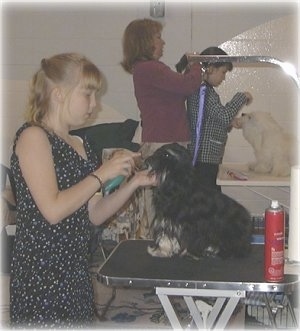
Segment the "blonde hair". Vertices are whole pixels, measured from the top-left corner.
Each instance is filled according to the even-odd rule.
[[[56,85],[75,87],[80,81],[85,88],[99,91],[101,86],[101,74],[99,70],[92,62],[82,55],[74,53],[66,53],[61,54],[55,55],[47,59],[42,59],[41,63],[41,67],[34,75],[31,81],[28,105],[25,115],[27,121],[36,124],[41,124],[42,120],[49,109],[51,92]]]
[[[132,68],[135,62],[139,60],[152,60],[154,51],[153,38],[155,33],[161,32],[163,27],[160,22],[149,19],[138,19],[131,22],[126,28],[124,32],[123,39],[123,60],[121,64],[125,71],[132,73]]]

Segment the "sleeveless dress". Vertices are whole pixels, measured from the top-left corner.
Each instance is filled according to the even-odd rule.
[[[11,169],[15,180],[17,196],[17,227],[13,253],[10,289],[10,311],[11,323],[12,327],[63,328],[86,327],[93,320],[94,314],[93,289],[88,267],[88,246],[90,238],[90,223],[88,214],[87,203],[57,224],[52,225],[47,222],[38,209],[22,176],[18,159],[15,153],[16,142],[23,130],[30,125],[25,123],[17,132],[11,159]],[[52,148],[52,153],[59,190],[67,189],[80,181],[99,166],[99,159],[92,151],[87,141],[83,140],[88,160],[83,159],[74,149],[58,136],[45,130]]]

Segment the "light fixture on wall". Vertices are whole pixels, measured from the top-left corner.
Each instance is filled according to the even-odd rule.
[[[165,13],[165,0],[150,0],[150,16],[156,18],[160,17],[164,17]]]

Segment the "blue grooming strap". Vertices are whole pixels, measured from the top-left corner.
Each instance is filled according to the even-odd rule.
[[[200,141],[200,136],[202,121],[204,110],[204,104],[206,89],[207,88],[205,84],[203,84],[200,86],[199,95],[199,108],[197,120],[196,133],[196,140],[194,153],[193,160],[193,165],[195,165],[197,158]]]

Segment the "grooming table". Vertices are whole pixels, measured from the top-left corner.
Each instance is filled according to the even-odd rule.
[[[244,186],[248,187],[255,186],[259,187],[261,186],[286,187],[290,187],[290,177],[279,177],[273,176],[269,174],[259,174],[248,170],[247,164],[227,163],[223,163],[225,164],[220,164],[219,169],[217,180],[217,184],[223,186]],[[242,180],[236,179],[232,177],[227,173],[231,171],[236,171],[243,174],[247,176],[247,180]]]
[[[263,294],[271,321],[276,325],[268,299],[268,294],[281,292],[288,298],[299,286],[299,280],[297,275],[286,275],[283,283],[265,283],[263,276],[263,245],[253,245],[251,255],[246,258],[223,259],[207,257],[197,260],[185,257],[160,258],[150,256],[147,252],[147,246],[153,242],[149,240],[128,240],[120,243],[118,245],[98,271],[98,279],[107,286],[118,287],[147,288],[155,288],[158,296],[172,327],[177,330],[183,328],[177,316],[176,311],[169,299],[173,296],[183,296],[192,318],[197,328],[214,329],[224,329],[241,298],[245,299],[248,292],[259,292]],[[215,303],[207,313],[204,317],[201,305],[205,305],[198,297],[216,297]],[[294,324],[298,325],[293,309],[288,301]]]
[[[289,205],[284,201],[288,201],[290,193],[290,176],[284,177],[279,177],[273,176],[269,174],[259,174],[249,170],[247,164],[231,163],[225,163],[219,165],[219,169],[216,183],[223,187],[241,187],[246,190],[251,192],[260,197],[264,199],[271,200],[279,200],[282,206],[287,210],[289,209]],[[246,180],[242,180],[234,177],[234,173],[245,175],[247,179]],[[271,194],[268,190],[264,189],[267,187],[271,187],[274,189]]]

